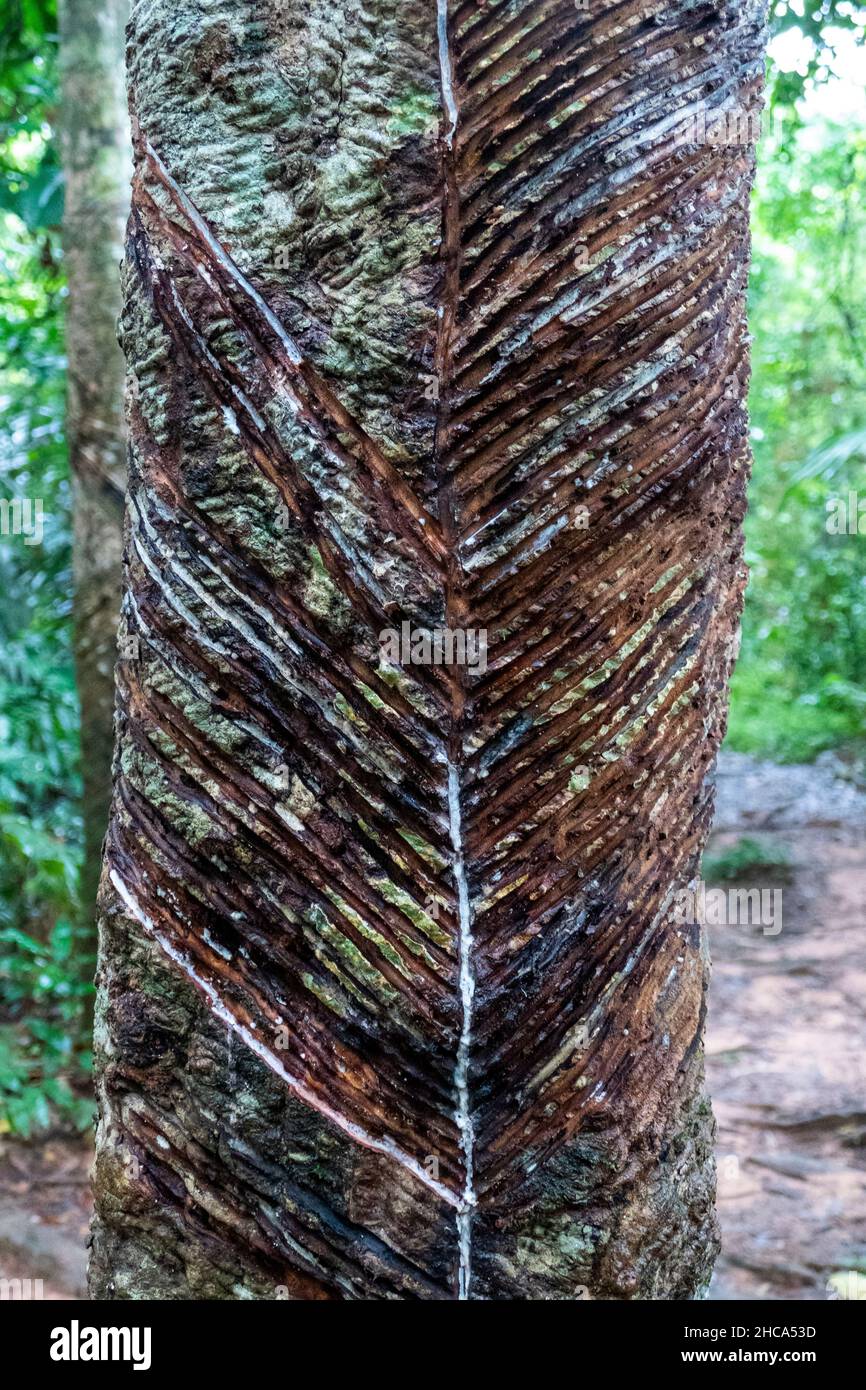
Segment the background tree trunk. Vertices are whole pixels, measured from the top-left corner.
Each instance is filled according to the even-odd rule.
[[[149,2],[133,6],[130,54],[136,167],[124,315],[132,444],[117,780],[103,887],[99,1038],[101,1107],[92,1285],[96,1297],[351,1298],[688,1298],[707,1284],[716,1247],[711,1116],[701,1085],[706,961],[701,928],[676,922],[673,895],[696,876],[713,800],[705,780],[720,740],[744,576],[740,533],[748,462],[744,317],[752,147],[708,138],[700,114],[754,107],[762,74],[762,10],[751,3],[575,4],[564,0],[432,6],[429,0],[265,4]],[[487,631],[489,669],[388,663],[380,643],[403,623]]]
[[[65,181],[64,249],[68,286],[66,337],[68,365],[67,432],[73,481],[74,551],[74,629],[77,677],[81,706],[81,753],[85,850],[80,889],[83,918],[92,924],[111,794],[115,656],[119,607],[126,441],[123,405],[124,365],[116,334],[121,302],[119,269],[130,197],[131,155],[124,70],[124,28],[128,11],[127,0],[60,0],[59,15],[62,95],[61,142]]]

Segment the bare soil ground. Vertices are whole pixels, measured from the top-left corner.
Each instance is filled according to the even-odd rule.
[[[26,1143],[4,1136],[0,1141],[0,1275],[6,1279],[43,1280],[42,1297],[55,1299],[86,1298],[86,1249],[91,1207],[89,1180],[91,1147],[89,1139],[56,1137],[36,1143]]]
[[[866,1265],[866,909],[866,795],[835,777],[833,766],[779,767],[728,754],[720,761],[716,823],[708,857],[748,837],[791,858],[791,874],[744,873],[737,886],[782,886],[783,928],[777,936],[730,926],[709,929],[714,964],[707,1041],[708,1081],[718,1125],[719,1207],[724,1243],[710,1295],[717,1299],[818,1299],[864,1296]]]
[[[717,818],[709,856],[738,844],[744,836],[791,859],[789,872],[750,871],[736,878],[736,887],[782,887],[783,929],[777,936],[742,927],[709,928],[714,961],[707,1040],[708,1079],[718,1122],[719,1200],[724,1245],[710,1294],[714,1299],[819,1299],[864,1296],[866,1265],[866,920],[866,794],[837,776],[831,761],[814,767],[780,767],[725,753],[719,763]],[[90,1142],[57,1138],[26,1144],[0,1137],[0,1277],[43,1279],[45,1298],[84,1298],[89,1199]]]

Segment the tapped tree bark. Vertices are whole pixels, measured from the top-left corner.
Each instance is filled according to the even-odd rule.
[[[743,585],[741,525],[748,465],[744,318],[753,122],[762,74],[763,8],[752,0],[438,2],[138,0],[129,27],[135,171],[124,315],[131,453],[116,785],[102,888],[99,1042],[100,1104],[92,1289],[97,1298],[692,1298],[708,1283],[716,1247],[711,1113],[702,1088],[702,1034],[708,965],[700,925],[680,919],[676,896],[696,877],[713,801],[707,778],[721,737]],[[423,632],[458,635],[450,664]]]
[[[116,332],[122,302],[119,269],[130,200],[131,153],[124,73],[124,30],[128,9],[127,0],[60,0],[61,142],[65,188],[63,243],[68,287],[66,330],[68,386],[66,428],[73,482],[74,628],[76,667],[81,710],[82,805],[85,841],[80,887],[82,917],[93,936],[97,888],[111,796],[115,652],[120,600],[123,505],[126,443],[123,402],[124,366]]]

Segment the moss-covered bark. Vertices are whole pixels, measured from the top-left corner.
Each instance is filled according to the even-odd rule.
[[[721,736],[743,579],[740,527],[748,462],[743,308],[752,150],[676,133],[699,109],[754,102],[761,82],[760,8],[738,3],[600,4],[585,11],[561,0],[477,6],[410,0],[242,4],[235,0],[134,4],[129,46],[136,169],[124,308],[131,452],[116,787],[104,876],[98,1036],[101,1109],[92,1287],[99,1298],[689,1298],[707,1284],[715,1251],[711,1114],[703,1095],[701,1046],[707,967],[700,928],[677,923],[673,895],[695,875],[712,808],[707,778]],[[486,631],[488,669],[393,664],[380,639],[403,623]]]

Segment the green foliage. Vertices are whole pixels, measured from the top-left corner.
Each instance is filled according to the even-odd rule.
[[[15,927],[0,928],[0,983],[5,1010],[12,1020],[0,1025],[0,1132],[7,1130],[27,1136],[59,1119],[83,1129],[91,1122],[93,1106],[82,1083],[91,1066],[85,1035],[88,996],[93,988],[84,980],[76,930],[69,920],[58,917],[46,942],[40,942]]]
[[[761,870],[788,872],[791,866],[790,854],[783,846],[764,843],[749,837],[742,837],[733,845],[714,855],[706,854],[703,863],[703,876],[706,881],[715,883],[736,882],[745,882],[749,875]]]
[[[781,133],[761,146],[753,211],[754,253],[749,320],[754,337],[751,406],[755,468],[746,527],[750,581],[743,627],[743,649],[733,682],[729,740],[732,747],[786,761],[808,761],[824,749],[845,744],[855,763],[861,759],[866,717],[866,537],[828,533],[828,506],[853,491],[866,499],[866,246],[863,192],[866,169],[866,128],[822,120],[803,125],[801,99],[810,87],[828,80],[840,37],[853,34],[861,45],[866,37],[866,9],[847,0],[778,0],[770,9],[774,36],[796,30],[805,41],[806,63],[799,72],[783,72],[771,62],[768,73],[769,104],[782,120]]]
[[[30,232],[60,225],[62,210],[62,177],[57,143],[51,136],[50,119],[57,93],[57,52],[56,5],[53,0],[6,0],[0,22],[0,208],[16,213]],[[22,161],[18,154],[37,138],[38,158]]]
[[[809,760],[824,748],[862,737],[866,712],[866,536],[829,534],[828,504],[852,490],[866,500],[866,212],[861,194],[866,176],[866,131],[822,120],[798,131],[792,145],[780,141],[762,148],[753,212],[754,262],[751,287],[750,324],[754,337],[751,412],[755,465],[746,530],[751,579],[743,626],[743,647],[734,683],[729,740],[733,747],[786,761]]]
[[[808,84],[825,82],[831,75],[831,63],[835,52],[834,41],[839,32],[853,33],[861,43],[866,37],[866,11],[849,0],[807,0],[771,0],[770,9],[771,32],[776,36],[795,30],[806,40],[808,56],[805,71],[783,71],[770,60],[767,75],[770,105],[788,107],[793,115],[797,103],[803,96]]]
[[[58,229],[62,194],[55,141],[49,121],[56,85],[54,6],[45,2],[8,5],[0,22],[0,498],[40,499],[45,517],[42,544],[27,545],[22,536],[0,534],[0,899],[0,1129],[28,1134],[60,1121],[82,1126],[89,1122],[87,1024],[93,962],[78,930],[77,879],[82,852],[78,810],[77,733],[78,713],[71,648],[71,574],[68,467],[63,432],[65,373],[62,325],[63,278]]]

